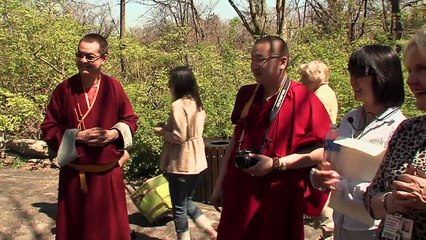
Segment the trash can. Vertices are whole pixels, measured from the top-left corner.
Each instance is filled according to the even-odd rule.
[[[205,203],[209,203],[209,199],[211,195],[213,190],[221,168],[222,166],[226,148],[229,143],[229,140],[221,140],[205,139],[205,151],[208,167],[204,172],[203,176],[197,189],[194,196],[194,200]]]

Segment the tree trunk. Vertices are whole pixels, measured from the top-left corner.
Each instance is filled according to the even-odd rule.
[[[391,26],[392,26],[391,32],[391,36],[394,41],[396,42],[401,39],[403,30],[402,23],[400,7],[400,1],[398,0],[391,0],[392,16],[392,22]],[[396,51],[399,52],[401,51],[401,46],[402,45],[398,44],[396,46]]]
[[[123,80],[127,79],[126,78],[126,63],[123,55],[121,52],[124,50],[125,46],[122,42],[125,36],[125,30],[126,32],[125,25],[125,15],[126,17],[125,10],[125,4],[126,4],[125,0],[120,0],[120,32],[119,36],[120,44],[120,61],[122,77],[124,78]]]
[[[277,20],[277,24],[276,22],[277,28],[276,33],[281,37],[283,37],[283,35],[286,35],[286,30],[284,29],[285,23],[285,18],[284,13],[286,0],[276,0],[276,8]],[[286,39],[287,36],[285,36]]]
[[[228,1],[235,11],[241,20],[243,25],[253,38],[261,37],[267,34],[265,29],[267,21],[267,7],[266,0],[247,0],[249,5],[249,16],[243,14],[243,9],[240,9],[236,4],[234,0],[228,0]],[[285,0],[276,0],[275,8],[276,12],[276,20],[274,33],[275,33],[281,36],[285,33],[285,17],[284,13],[285,9]]]

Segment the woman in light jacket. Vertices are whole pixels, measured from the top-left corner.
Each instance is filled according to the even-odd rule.
[[[348,63],[348,70],[350,74],[350,80],[355,100],[361,102],[362,106],[355,110],[348,112],[341,121],[338,131],[340,137],[355,139],[385,148],[394,131],[405,118],[400,109],[404,99],[403,79],[401,63],[397,54],[391,47],[379,45],[367,45],[352,53]],[[350,180],[339,172],[331,169],[330,163],[324,162],[320,169],[311,173],[313,185],[322,189],[333,190],[334,194],[343,196],[344,201],[351,204],[350,212],[360,211],[352,205],[360,206],[363,211],[363,194],[370,183],[366,181]],[[368,224],[357,219],[352,215],[340,212],[335,209],[333,214],[334,226],[333,240],[374,240],[379,221],[373,221]],[[366,217],[369,214],[364,209]]]
[[[197,84],[194,75],[189,67],[179,67],[172,70],[170,74],[169,87],[173,98],[172,109],[167,124],[160,124],[154,128],[154,133],[164,138],[164,147],[160,162],[160,170],[164,171],[169,183],[170,194],[173,207],[173,212],[175,227],[177,234],[177,239],[190,239],[187,215],[191,218],[199,228],[203,230],[207,237],[214,239],[216,238],[216,232],[207,218],[192,200],[195,190],[201,179],[201,172],[207,168],[204,143],[202,135],[204,127],[206,115],[202,105]]]

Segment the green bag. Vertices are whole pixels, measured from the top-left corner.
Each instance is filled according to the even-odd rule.
[[[172,210],[171,198],[170,197],[168,182],[164,175],[160,175],[147,180],[142,186],[131,193],[130,197],[142,215],[151,223],[153,223],[170,214]]]

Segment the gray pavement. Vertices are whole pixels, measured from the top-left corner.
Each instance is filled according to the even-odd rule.
[[[23,240],[54,239],[57,191],[58,170],[54,169],[45,168],[34,171],[4,167],[0,167],[0,239],[5,240]],[[160,224],[154,225],[148,223],[137,210],[137,209],[128,197],[129,222],[137,240],[148,239],[175,239],[175,235],[173,222],[169,219]],[[217,226],[220,215],[212,206],[200,203],[199,206],[208,217],[214,222],[214,226]],[[313,229],[309,226],[305,226],[305,239],[312,240],[317,240],[321,231]],[[191,222],[190,228],[192,239],[202,239],[202,235]]]

